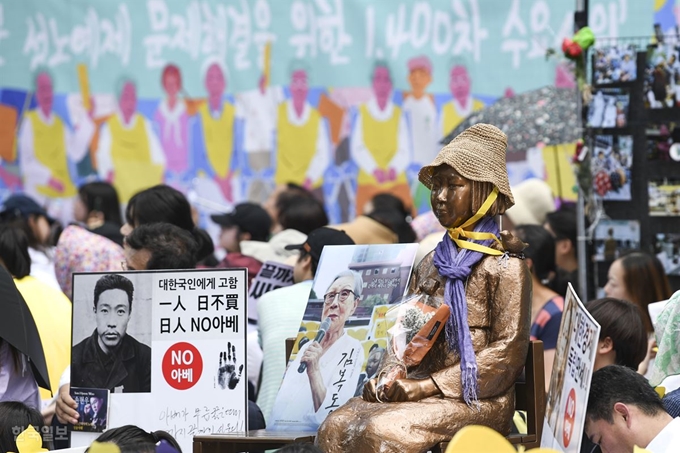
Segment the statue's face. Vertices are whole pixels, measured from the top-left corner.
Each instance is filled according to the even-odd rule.
[[[447,165],[441,165],[435,168],[432,178],[431,205],[434,213],[441,225],[447,228],[455,227],[459,226],[467,220],[473,215],[472,208],[472,185],[471,181],[461,175],[451,167]]]

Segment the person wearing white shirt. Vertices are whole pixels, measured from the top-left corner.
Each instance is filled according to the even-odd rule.
[[[137,89],[135,83],[130,79],[123,79],[119,84],[118,96],[119,102],[119,109],[102,127],[96,156],[98,173],[101,178],[112,183],[118,192],[121,204],[126,204],[135,193],[149,187],[159,184],[163,181],[166,159],[159,141],[149,121],[136,111],[137,107]]]
[[[612,365],[600,369],[594,373],[592,377],[586,413],[585,431],[588,438],[602,449],[603,453],[614,452],[633,452],[634,446],[643,448],[652,453],[666,453],[677,452],[680,445],[680,418],[672,418],[666,411],[659,396],[644,377],[633,370],[624,366]]]
[[[265,171],[271,168],[273,164],[272,156],[273,142],[276,126],[278,107],[283,100],[283,91],[281,87],[276,86],[266,86],[266,79],[264,75],[260,78],[258,88],[236,94],[237,104],[236,116],[244,121],[244,128],[243,144],[248,168],[253,176],[248,185],[246,195],[248,200],[253,202],[262,203],[267,199],[269,193],[273,190],[267,182]]]
[[[356,208],[358,215],[363,211],[363,206],[378,193],[389,192],[403,200],[407,206],[411,204],[410,188],[407,183],[405,172],[410,160],[410,141],[404,111],[392,102],[393,84],[389,68],[385,62],[376,62],[372,75],[372,86],[374,95],[370,100],[359,107],[353,126],[350,139],[350,155],[359,168]]]
[[[68,205],[62,207],[61,211],[70,215],[77,191],[70,174],[70,166],[82,160],[87,153],[89,144],[96,128],[89,115],[82,115],[74,129],[70,129],[65,121],[53,111],[54,93],[52,75],[46,70],[38,70],[34,82],[35,97],[37,102],[37,108],[29,111],[25,114],[18,133],[18,157],[23,179],[24,191],[41,205],[45,206],[51,200],[60,199]]]

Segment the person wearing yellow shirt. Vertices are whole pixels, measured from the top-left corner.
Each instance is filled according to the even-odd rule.
[[[204,83],[207,93],[207,101],[200,105],[192,123],[192,149],[194,160],[194,172],[204,173],[207,178],[200,178],[207,182],[207,189],[198,188],[199,195],[220,205],[233,202],[239,197],[234,194],[237,182],[233,178],[236,169],[235,154],[235,128],[236,110],[233,104],[223,99],[227,84],[226,68],[220,60],[213,58],[206,61],[203,67],[203,75]],[[210,193],[216,185],[220,194]]]
[[[41,205],[46,206],[50,200],[59,199],[67,205],[61,211],[70,215],[77,191],[69,170],[69,165],[77,163],[84,158],[95,129],[94,124],[89,115],[82,115],[76,127],[72,131],[63,119],[53,111],[54,95],[54,83],[51,75],[47,69],[38,69],[34,79],[34,92],[38,107],[25,114],[19,130],[18,139],[18,155],[25,193],[33,198]]]
[[[318,189],[321,185],[321,177],[330,163],[330,139],[326,124],[318,109],[311,106],[307,100],[309,90],[308,81],[308,72],[302,64],[298,63],[293,65],[291,73],[290,90],[291,99],[279,104],[277,115],[275,148],[276,166],[274,179],[277,184],[295,183],[309,189]]]
[[[362,212],[364,204],[378,193],[388,191],[403,200],[406,205],[411,205],[411,197],[405,174],[410,158],[410,144],[405,116],[401,108],[391,101],[393,85],[390,71],[385,62],[377,62],[373,68],[372,85],[374,95],[370,100],[360,106],[352,130],[350,140],[350,155],[359,168],[357,197],[356,202],[357,215]]]
[[[135,83],[130,79],[125,78],[120,81],[118,93],[118,111],[110,117],[102,127],[96,156],[98,174],[102,179],[112,183],[118,192],[121,204],[126,204],[135,193],[152,186],[162,183],[166,159],[159,141],[149,121],[136,111],[137,107],[137,89]]]
[[[0,264],[12,275],[15,285],[25,300],[37,327],[43,348],[47,366],[51,391],[55,395],[57,394],[62,373],[70,364],[72,308],[70,301],[63,292],[38,279],[30,276],[31,261],[28,251],[28,240],[21,230],[2,224],[0,228]],[[43,414],[47,420],[54,412],[54,406],[49,407],[52,396],[48,390],[40,388],[40,395],[43,408]]]
[[[450,71],[449,87],[452,95],[452,100],[443,105],[440,114],[440,127],[441,137],[445,137],[449,134],[469,115],[473,112],[483,109],[485,104],[480,100],[473,98],[471,91],[471,79],[465,66],[459,64],[453,66]]]

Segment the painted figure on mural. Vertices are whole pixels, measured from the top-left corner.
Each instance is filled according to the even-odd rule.
[[[281,184],[292,182],[303,186],[309,189],[318,189],[321,185],[321,178],[330,162],[330,137],[324,120],[317,108],[311,106],[307,99],[309,91],[309,72],[304,62],[292,62],[290,74],[290,99],[279,104],[277,115],[276,161],[275,182]]]
[[[53,109],[54,103],[54,80],[48,69],[39,69],[34,76],[34,90],[37,107],[25,113],[18,135],[18,156],[23,179],[24,191],[42,205],[48,204],[50,200],[59,199],[67,203],[72,203],[77,192],[69,167],[83,159],[87,153],[89,143],[95,128],[91,118],[91,112],[83,116],[73,130],[66,123]],[[64,207],[63,212],[71,212],[72,208]]]
[[[234,202],[234,182],[233,177],[235,170],[235,142],[234,125],[236,114],[236,110],[233,104],[223,99],[227,86],[227,73],[225,67],[219,59],[210,59],[203,65],[203,78],[208,100],[199,107],[192,129],[194,158],[196,159],[196,170],[204,172],[218,184],[225,201]]]
[[[154,121],[158,128],[160,142],[166,157],[166,183],[182,191],[186,192],[188,184],[186,180],[189,176],[190,160],[188,129],[189,113],[186,101],[180,97],[182,90],[182,79],[180,70],[175,64],[167,64],[161,73],[161,85],[167,96],[160,101],[154,116]]]
[[[379,192],[389,191],[411,205],[410,190],[404,173],[410,161],[410,143],[407,125],[402,109],[392,101],[393,83],[390,69],[385,62],[379,61],[374,64],[371,78],[372,82],[373,96],[370,100],[359,107],[350,137],[350,155],[359,167],[358,186],[356,204],[357,213],[361,212],[365,203]]]
[[[283,92],[280,86],[268,86],[264,73],[259,80],[257,88],[237,94],[237,116],[243,119],[244,125],[243,145],[247,168],[241,168],[248,180],[245,196],[250,202],[262,203],[266,201],[274,186],[271,176],[274,159],[272,159],[273,143],[279,103],[283,101]]]
[[[440,224],[447,229],[435,250],[423,258],[411,278],[408,294],[418,295],[421,302],[431,307],[448,306],[450,313],[445,329],[418,365],[407,367],[406,377],[391,381],[385,388],[377,387],[377,379],[370,379],[364,387],[362,398],[353,398],[326,418],[318,432],[317,441],[323,452],[424,452],[443,441],[447,441],[464,426],[472,424],[485,425],[506,435],[510,431],[514,408],[514,383],[523,370],[529,343],[531,304],[531,278],[521,252],[525,245],[507,232],[500,233],[495,218],[514,204],[506,169],[507,136],[496,127],[486,124],[476,124],[463,132],[442,149],[432,163],[420,169],[419,179],[431,192],[432,209]],[[378,376],[399,364],[391,349],[382,362]]]
[[[480,110],[484,108],[484,103],[480,100],[473,98],[471,90],[472,83],[467,69],[464,65],[458,64],[454,64],[450,71],[449,86],[452,97],[452,100],[443,105],[440,116],[440,127],[441,137],[444,137],[450,133],[470,114],[474,111]]]
[[[436,156],[440,148],[439,141],[441,137],[436,120],[437,112],[433,96],[426,91],[432,80],[432,64],[428,56],[422,55],[408,60],[408,69],[409,73],[408,81],[412,91],[404,93],[403,110],[409,114],[411,136],[413,144],[413,153],[412,160],[421,166],[432,161]]]
[[[117,190],[121,203],[125,204],[137,191],[162,183],[166,161],[163,150],[150,122],[143,116],[137,112],[137,84],[130,78],[124,77],[118,82],[116,93],[118,101],[118,110],[102,125],[96,156],[98,175],[104,180],[112,183]]]

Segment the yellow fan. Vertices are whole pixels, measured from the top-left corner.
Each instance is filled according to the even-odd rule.
[[[476,425],[471,425],[463,428],[453,437],[446,450],[446,453],[518,453],[508,440],[499,433],[488,427]],[[525,451],[521,449],[525,453],[558,453],[556,450],[547,448],[539,448]]]
[[[39,432],[30,424],[22,433],[17,436],[16,442],[18,453],[35,453],[46,452],[49,450],[42,448],[43,441]]]

